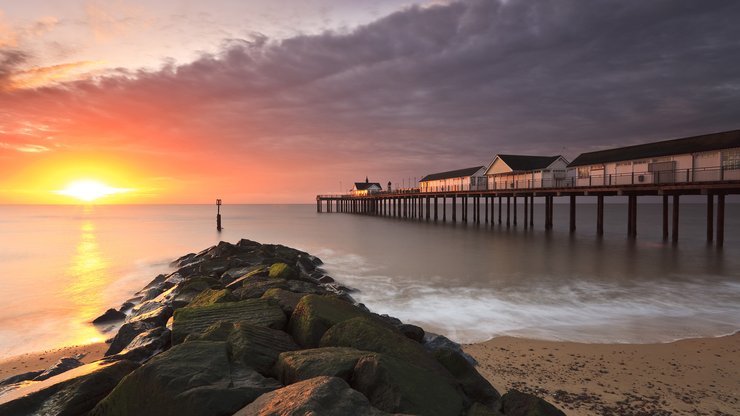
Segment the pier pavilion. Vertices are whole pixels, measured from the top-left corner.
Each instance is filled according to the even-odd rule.
[[[627,235],[632,239],[637,237],[637,200],[639,196],[662,196],[662,239],[678,242],[679,230],[680,197],[686,195],[705,195],[707,200],[706,231],[707,242],[721,247],[724,243],[725,227],[725,201],[727,195],[740,194],[740,130],[725,132],[586,153],[579,156],[569,164],[566,179],[551,187],[544,187],[537,183],[518,183],[507,189],[447,190],[429,190],[399,193],[385,192],[364,196],[338,195],[317,195],[317,211],[353,213],[430,221],[457,221],[479,223],[518,225],[517,199],[524,199],[523,224],[525,228],[534,226],[534,198],[542,198],[545,204],[544,227],[549,231],[553,226],[554,197],[569,197],[570,229],[573,233],[576,228],[576,206],[578,197],[595,197],[597,204],[596,233],[601,236],[604,231],[604,197],[626,196],[628,200]]]

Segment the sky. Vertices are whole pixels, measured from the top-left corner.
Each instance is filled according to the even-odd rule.
[[[340,193],[365,178],[402,187],[429,173],[488,164],[497,153],[576,156],[582,152],[740,128],[740,2],[677,0],[630,1],[522,0],[407,1],[274,0],[236,1],[27,0],[0,2],[0,203],[74,203],[59,191],[75,180],[94,179],[124,191],[102,199],[114,203],[209,203],[220,197],[227,203],[311,203],[318,193]]]

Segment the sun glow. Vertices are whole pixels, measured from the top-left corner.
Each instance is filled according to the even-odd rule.
[[[104,197],[115,194],[123,193],[131,191],[131,189],[123,188],[114,188],[94,180],[80,180],[69,183],[64,189],[55,191],[54,192],[58,194],[72,197],[84,201],[89,202]]]

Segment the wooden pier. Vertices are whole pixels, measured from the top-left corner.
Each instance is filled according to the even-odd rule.
[[[554,197],[569,197],[569,231],[576,232],[576,206],[578,197],[596,197],[597,206],[596,235],[604,235],[604,197],[628,196],[626,233],[631,240],[637,237],[638,196],[662,196],[662,236],[665,241],[671,239],[673,243],[678,243],[679,231],[680,197],[686,195],[706,195],[707,214],[706,218],[707,242],[722,248],[724,241],[725,195],[740,194],[740,181],[720,181],[716,182],[688,182],[684,183],[569,187],[432,192],[384,192],[363,196],[337,195],[320,195],[316,196],[317,212],[349,213],[428,221],[458,222],[458,216],[462,223],[489,223],[516,227],[520,225],[517,216],[517,204],[523,200],[523,228],[534,228],[534,208],[535,198],[541,198],[545,205],[543,223],[545,230],[553,229]],[[672,211],[671,226],[669,231],[669,211]],[[447,212],[449,202],[451,213]],[[472,211],[473,219],[468,217]]]

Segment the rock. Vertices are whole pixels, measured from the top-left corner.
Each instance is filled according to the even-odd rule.
[[[373,406],[383,411],[415,414],[429,416],[437,416],[460,415],[464,408],[463,398],[450,378],[441,375],[436,371],[414,365],[409,362],[383,354],[371,354],[360,359],[355,367],[351,383],[352,387],[365,395]]]
[[[126,314],[117,310],[110,308],[103,314],[92,321],[93,324],[104,324],[117,321],[121,321],[126,318]]]
[[[0,413],[4,416],[49,415],[60,416],[70,416],[85,415],[117,385],[125,376],[133,371],[138,365],[132,362],[123,360],[112,363],[97,362],[79,367],[41,382],[31,384],[8,393],[0,397]]]
[[[125,314],[125,312],[131,310],[135,305],[133,302],[127,301],[120,306],[119,311]]]
[[[510,390],[501,398],[502,410],[506,416],[566,416],[563,412],[544,400],[535,396],[515,390]]]
[[[477,371],[461,354],[454,350],[447,348],[440,348],[434,352],[434,358],[448,370],[458,383],[468,398],[475,402],[478,402],[492,408],[497,403],[501,396],[489,382],[481,375]]]
[[[296,261],[296,265],[304,272],[309,274],[315,270],[316,266],[311,259],[307,256],[303,255],[299,255]]]
[[[216,290],[212,289],[206,289],[195,297],[188,305],[189,307],[198,306],[206,306],[211,305],[216,303],[233,302],[239,300],[234,296],[232,295],[231,290],[227,289]]]
[[[90,416],[125,416],[130,415],[145,416],[149,415],[206,416],[231,415],[263,394],[282,386],[277,381],[265,378],[253,370],[229,362],[226,343],[221,342],[193,341],[176,346],[152,359],[130,374],[104,399],[91,411]]]
[[[251,279],[244,282],[243,286],[233,291],[233,295],[241,300],[261,298],[267,290],[278,288],[283,289],[288,289],[287,281],[283,279],[273,279],[267,280],[255,279]]]
[[[226,341],[234,328],[234,322],[217,321],[206,329],[206,330],[200,333],[194,333],[190,334],[186,337],[184,342],[197,341],[195,340],[208,341]]]
[[[382,416],[387,414],[372,407],[364,396],[358,392],[350,388],[344,380],[334,377],[316,377],[264,394],[252,403],[237,412],[233,416],[301,416],[305,415],[328,416]]]
[[[237,247],[251,249],[259,248],[261,245],[260,243],[247,239],[242,238],[236,245]]]
[[[397,326],[397,329],[407,337],[419,343],[422,343],[425,334],[424,330],[420,327],[415,325],[409,324],[402,324]]]
[[[334,283],[335,281],[334,279],[327,275],[323,275],[317,279],[320,283]]]
[[[254,269],[254,266],[245,266],[243,267],[239,267],[230,269],[226,271],[221,275],[219,280],[223,283],[228,285],[233,282],[240,277],[246,275]]]
[[[230,357],[233,362],[240,362],[264,375],[273,375],[273,368],[280,354],[287,351],[293,351],[299,348],[288,334],[282,331],[260,326],[252,325],[246,322],[237,322],[228,337]]]
[[[154,287],[146,289],[140,292],[138,292],[142,297],[142,301],[147,301],[155,299],[158,296],[162,293],[163,293],[165,289],[163,287],[159,286],[160,287]]]
[[[416,365],[434,370],[444,374],[446,370],[417,343],[411,340],[393,328],[379,321],[366,317],[358,317],[338,323],[325,332],[320,342],[320,347],[349,347],[361,350],[385,354]]]
[[[173,310],[170,306],[160,304],[154,301],[150,301],[142,304],[133,309],[131,314],[126,321],[129,322],[145,322],[149,323],[153,326],[164,327],[168,319],[172,316]],[[148,307],[142,308],[138,307],[145,305]]]
[[[249,271],[237,278],[227,285],[227,287],[233,290],[237,288],[241,287],[248,281],[253,280],[256,278],[268,278],[269,274],[269,269],[261,265],[251,267]]]
[[[287,264],[283,263],[275,263],[270,266],[269,271],[269,277],[272,278],[290,280],[298,278],[298,272],[293,268]]]
[[[127,347],[136,336],[154,327],[154,325],[148,322],[138,321],[123,324],[116,335],[112,340],[110,345],[104,356],[108,356],[117,354]]]
[[[0,387],[9,385],[25,381],[29,381],[38,376],[44,372],[44,370],[39,370],[37,371],[33,371],[15,375],[8,377],[4,379],[0,380]]]
[[[316,283],[313,283],[301,280],[287,280],[287,286],[288,290],[295,292],[299,292],[311,294],[324,295],[333,295],[334,293],[324,287],[320,286]]]
[[[278,288],[270,288],[260,297],[263,299],[271,299],[275,301],[286,314],[292,314],[297,305],[302,298],[308,294],[306,293],[298,293]]]
[[[41,373],[37,376],[33,378],[33,381],[42,381],[62,373],[78,367],[84,365],[81,361],[76,358],[72,357],[63,357],[58,360],[54,365]]]
[[[466,416],[506,416],[499,411],[489,407],[480,403],[475,403],[470,406],[466,413]]]
[[[307,348],[313,348],[319,346],[320,339],[328,329],[338,323],[352,318],[359,317],[368,316],[368,313],[353,305],[337,299],[315,295],[307,295],[300,300],[291,316],[288,326],[288,331],[299,344]]]
[[[320,376],[338,377],[349,382],[352,376],[354,368],[360,358],[370,353],[351,348],[333,347],[327,347],[281,353],[276,363],[274,372],[279,380],[286,385]]]
[[[478,362],[471,356],[463,351],[461,346],[457,343],[441,335],[427,332],[424,336],[423,345],[424,349],[432,353],[439,349],[444,348],[451,349],[459,353],[473,366],[477,366]]]
[[[222,303],[199,307],[188,307],[175,310],[172,329],[172,345],[180,344],[188,334],[204,332],[210,326],[218,321],[234,322],[245,321],[251,324],[276,329],[282,329],[285,325],[287,319],[280,307],[270,301],[262,299],[251,299],[238,302]]]
[[[126,348],[117,354],[109,357],[109,359],[125,359],[141,363],[166,350],[171,346],[171,331],[163,327],[157,327],[146,331],[138,335],[130,342]]]
[[[170,266],[180,268],[189,265],[194,262],[199,261],[199,259],[197,259],[197,255],[194,253],[189,253],[177,259],[170,263]]]

